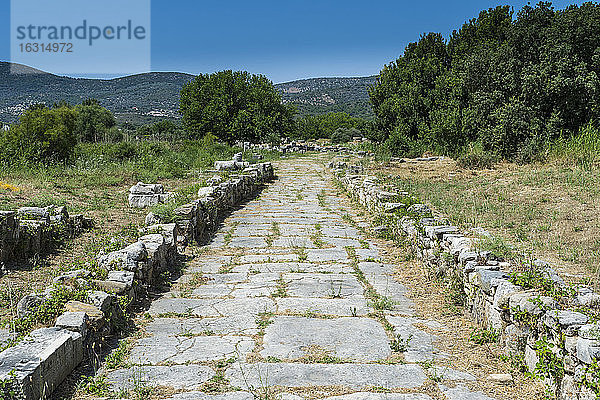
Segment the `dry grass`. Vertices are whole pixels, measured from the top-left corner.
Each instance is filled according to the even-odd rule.
[[[383,173],[380,165],[372,169],[399,187],[416,195],[464,229],[481,226],[496,236],[515,246],[523,253],[543,259],[556,265],[560,273],[574,281],[586,277],[590,277],[597,271],[597,261],[600,256],[600,171],[565,167],[558,164],[536,164],[521,166],[506,163],[498,165],[494,170],[472,171],[459,168],[453,160],[446,159],[433,162],[386,164]]]

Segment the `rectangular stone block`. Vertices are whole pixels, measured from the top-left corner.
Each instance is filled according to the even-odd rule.
[[[83,357],[83,343],[82,336],[78,333],[54,327],[38,329],[22,340],[19,344],[0,353],[0,380],[7,380],[14,376],[18,389],[18,399],[37,400],[50,395],[81,361]]]

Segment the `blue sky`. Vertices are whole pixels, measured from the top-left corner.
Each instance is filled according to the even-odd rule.
[[[395,59],[409,42],[417,40],[421,33],[433,31],[442,33],[446,37],[467,20],[476,16],[480,10],[502,4],[510,4],[518,11],[527,1],[500,2],[483,0],[473,1],[424,0],[418,1],[384,0],[357,1],[353,0],[251,1],[152,0],[152,30],[151,63],[153,71],[178,71],[196,74],[226,69],[242,69],[265,75],[276,83],[309,77],[362,76],[377,74],[383,65]],[[0,0],[0,60],[10,60],[9,30],[10,20],[10,0]],[[554,8],[563,8],[573,1],[557,1]]]

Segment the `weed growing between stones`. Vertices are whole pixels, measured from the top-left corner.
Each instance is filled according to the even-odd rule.
[[[398,353],[403,353],[407,351],[409,347],[411,341],[413,337],[412,333],[407,338],[403,338],[401,334],[396,334],[394,338],[390,343],[390,347],[393,352]]]
[[[311,364],[339,364],[349,362],[349,361],[338,357],[331,354],[331,352],[317,345],[311,345],[303,348],[306,354],[296,360],[297,361],[302,363]]]
[[[112,393],[109,383],[105,375],[100,375],[98,376],[92,376],[84,377],[77,385],[77,390],[82,392],[87,395],[100,396],[106,397],[111,395]]]
[[[11,371],[8,378],[4,379],[0,379],[0,400],[17,400],[17,379],[14,371]]]
[[[292,250],[293,250],[294,253],[298,255],[298,259],[301,263],[302,262],[306,261],[308,256],[306,252],[306,249],[303,247],[294,246]]]
[[[595,359],[587,368],[583,377],[582,384],[584,386],[591,390],[597,398],[600,398],[600,360]]]
[[[322,207],[326,207],[327,206],[326,199],[326,193],[324,189],[322,189],[317,195],[318,200],[318,204]]]
[[[24,335],[30,332],[34,327],[51,323],[59,315],[64,311],[65,304],[70,301],[86,301],[90,289],[87,287],[71,287],[55,284],[52,288],[51,294],[49,298],[45,298],[41,300],[37,307],[35,307],[26,315],[20,318],[13,320],[11,324],[15,332]]]
[[[564,375],[564,368],[563,361],[557,356],[553,350],[556,346],[548,341],[548,338],[544,336],[535,342],[535,350],[539,359],[535,366],[534,373],[538,378],[548,378],[553,380],[556,382],[560,382]]]
[[[271,317],[275,316],[273,312],[265,312],[267,311],[259,313],[255,321],[259,329],[263,331],[263,335],[264,333],[264,329],[273,322]]]
[[[364,292],[365,296],[369,301],[370,306],[377,310],[393,310],[394,306],[396,303],[393,299],[379,294],[368,281],[358,266],[359,261],[354,248],[350,246],[346,246],[345,248],[349,258],[351,259],[351,266],[353,269],[353,273],[357,279],[364,287]]]
[[[125,339],[120,341],[117,348],[115,349],[105,358],[104,363],[105,368],[110,369],[124,368],[127,367],[126,360],[133,346],[133,341]]]
[[[315,223],[315,230],[313,234],[311,235],[311,239],[313,243],[317,248],[321,248],[325,247],[326,243],[322,240],[322,236],[321,225],[317,223],[316,225]]]
[[[273,297],[282,297],[280,298],[288,297],[287,290],[287,288],[289,284],[289,282],[285,281],[283,277],[283,274],[281,273],[276,283],[277,284],[275,292],[270,295]]]
[[[491,328],[490,329],[478,328],[474,328],[470,335],[470,340],[475,343],[481,345],[491,343],[497,343],[500,337],[500,333]]]

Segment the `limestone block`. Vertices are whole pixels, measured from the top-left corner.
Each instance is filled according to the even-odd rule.
[[[119,282],[124,283],[130,289],[133,285],[134,277],[134,273],[129,271],[122,271],[118,270],[120,271],[110,271],[109,270],[107,279],[108,281]]]
[[[216,161],[214,165],[214,168],[218,171],[242,170],[250,165],[249,162],[247,162],[231,160],[232,161]]]
[[[505,343],[506,351],[507,355],[519,354],[523,354],[527,341],[527,339],[530,333],[530,328],[513,324],[509,325],[505,328],[503,338]]]
[[[47,209],[43,208],[35,207],[22,207],[17,210],[17,215],[19,219],[30,220],[35,220],[44,221],[49,224],[50,220],[50,215]]]
[[[550,328],[561,328],[566,335],[573,336],[579,328],[587,323],[589,318],[585,315],[579,312],[558,310],[549,310],[544,316],[543,321],[546,326]]]
[[[600,341],[591,339],[587,339],[579,337],[577,341],[577,358],[583,362],[589,364],[595,359],[600,357]]]
[[[97,291],[91,291],[88,295],[88,299],[89,303],[93,305],[103,312],[108,312],[113,302],[114,297],[105,292],[96,290]]]
[[[537,293],[533,291],[525,291],[512,294],[509,298],[509,306],[511,309],[515,307],[534,315],[539,315],[543,313],[543,311],[536,303],[538,298],[542,303],[545,307],[544,308],[554,309],[558,306],[556,302],[553,298],[545,296],[541,296]]]
[[[90,276],[91,272],[87,270],[83,269],[77,269],[79,270],[70,271],[54,278],[53,281],[55,283],[62,283],[66,281],[76,280],[78,278],[85,278]]]
[[[56,321],[55,324],[56,327],[65,329],[73,332],[77,332],[81,334],[84,339],[87,334],[87,327],[89,318],[87,314],[82,311],[78,312],[66,312],[59,316]]]
[[[77,366],[83,358],[83,342],[81,334],[54,327],[52,328],[44,328],[34,331],[18,344],[0,353],[0,380],[10,379],[11,371],[17,380],[18,399],[37,400],[53,392],[58,386]]]
[[[104,319],[104,314],[96,307],[90,304],[84,303],[77,301],[70,301],[65,304],[65,310],[72,312],[84,312],[92,323],[96,324]]]

